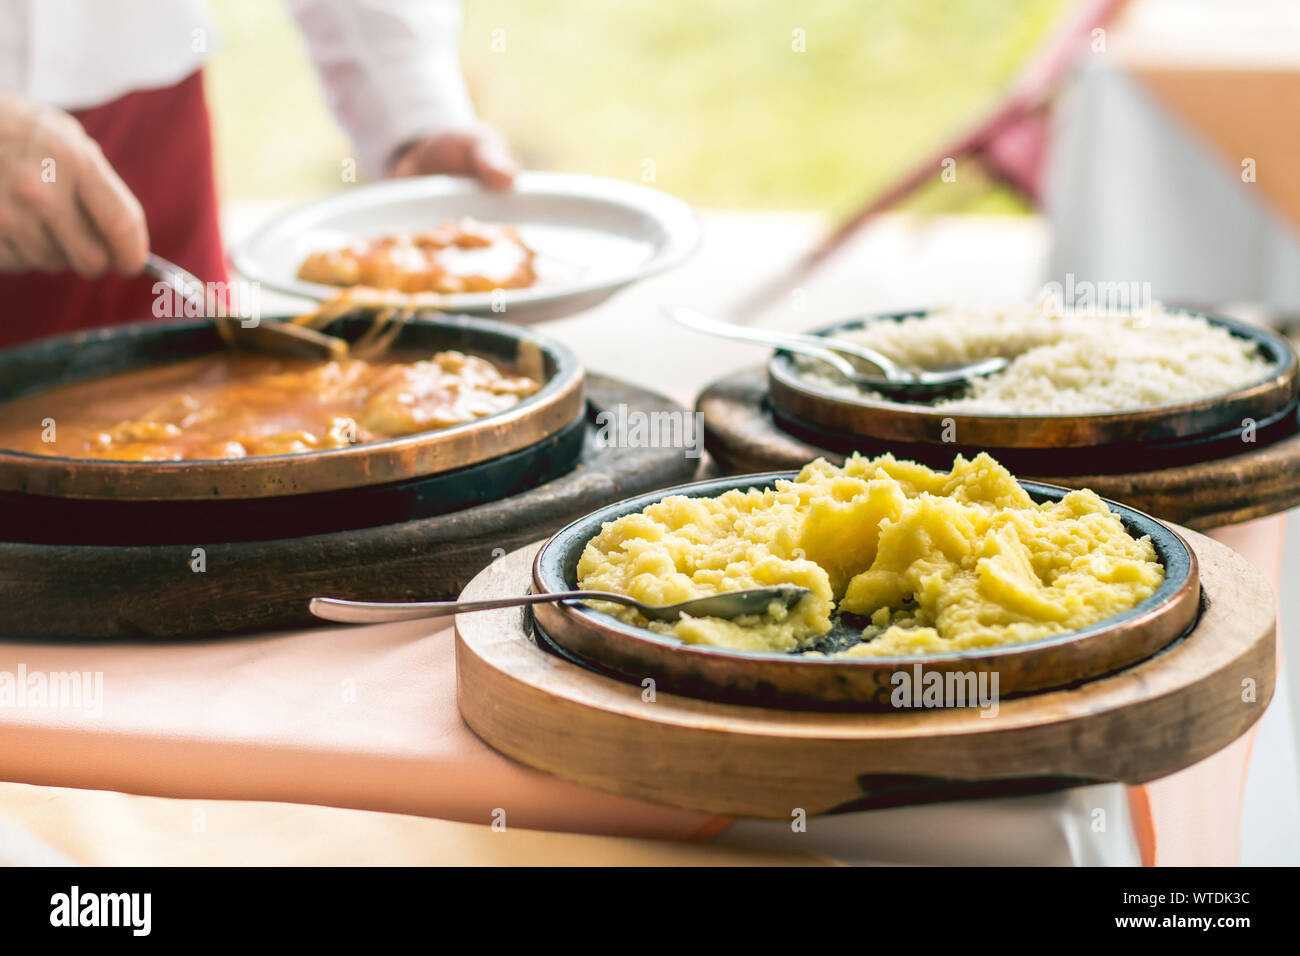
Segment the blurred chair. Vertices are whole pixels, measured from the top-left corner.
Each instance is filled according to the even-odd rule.
[[[773,281],[760,286],[730,310],[734,319],[747,322],[793,288],[879,215],[891,209],[934,179],[945,160],[976,159],[991,175],[1019,193],[1035,206],[1041,206],[1045,145],[1048,135],[1048,112],[1063,77],[1081,51],[1089,48],[1094,31],[1111,22],[1128,0],[1081,0],[997,104],[970,128],[906,170]]]

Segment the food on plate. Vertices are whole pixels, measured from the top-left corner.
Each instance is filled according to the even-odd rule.
[[[1066,415],[1123,411],[1207,398],[1254,384],[1266,377],[1270,364],[1253,342],[1197,316],[1155,308],[1124,314],[1059,308],[1046,301],[1033,306],[998,309],[949,308],[897,321],[876,320],[861,328],[836,332],[833,338],[872,347],[899,363],[914,368],[931,368],[995,356],[1009,357],[1009,366],[996,374],[974,379],[964,394],[931,403],[933,409],[958,413]],[[845,394],[883,400],[881,395],[851,384],[824,363],[801,357],[795,360],[804,380]]]
[[[796,476],[763,490],[732,490],[712,499],[675,495],[609,523],[586,546],[577,567],[579,587],[623,593],[647,603],[668,604],[726,591],[791,582],[813,592],[787,612],[775,603],[767,616],[740,619],[684,618],[675,623],[649,622],[632,610],[604,603],[598,606],[623,620],[688,642],[746,651],[802,652],[831,630],[834,611],[862,628],[862,641],[836,653],[851,656],[907,655],[1015,644],[1088,627],[1132,608],[1155,592],[1165,575],[1149,537],[1135,539],[1096,493],[1076,489],[1057,502],[1035,503],[1007,470],[985,453],[970,460],[957,456],[950,474],[886,455],[877,458],[851,457],[839,468],[819,458]]]
[[[541,387],[534,379],[506,374],[485,358],[445,350],[428,358],[367,361],[355,358],[324,362],[227,352],[48,389],[0,405],[0,448],[48,456],[141,461],[238,458],[299,453],[378,441],[466,423],[510,408]]]
[[[534,254],[512,227],[467,220],[444,222],[434,230],[362,240],[341,249],[313,252],[297,271],[300,279],[321,284],[347,287],[358,286],[409,293],[428,292],[446,294],[490,292],[495,289],[517,289],[531,286],[536,280]]]

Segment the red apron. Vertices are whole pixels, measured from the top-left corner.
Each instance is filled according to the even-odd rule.
[[[96,108],[73,112],[144,207],[152,250],[209,282],[226,280],[225,261],[220,237],[209,118],[200,71],[168,88],[134,92]],[[71,330],[153,318],[153,279],[142,276],[126,277],[112,273],[98,279],[87,280],[72,273],[32,273],[0,273],[0,348]]]

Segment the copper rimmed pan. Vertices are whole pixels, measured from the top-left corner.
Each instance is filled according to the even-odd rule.
[[[799,709],[888,710],[901,673],[912,681],[929,673],[979,676],[996,674],[999,698],[1067,686],[1122,669],[1149,657],[1176,641],[1194,625],[1201,607],[1197,559],[1178,533],[1142,512],[1107,501],[1133,536],[1150,535],[1166,579],[1153,595],[1129,611],[1085,629],[1006,647],[887,658],[812,658],[773,652],[744,652],[687,643],[627,624],[582,604],[541,604],[532,610],[538,642],[587,667],[638,683],[650,677],[661,690],[726,702]],[[576,588],[576,567],[583,549],[603,524],[675,494],[710,498],[731,489],[769,488],[777,478],[794,478],[794,471],[703,481],[629,499],[588,515],[556,533],[538,553],[533,570],[533,591],[542,592]],[[1069,489],[1032,482],[1020,482],[1036,501],[1059,500]]]
[[[1241,430],[1246,420],[1270,424],[1289,413],[1293,432],[1297,391],[1297,355],[1286,340],[1272,332],[1224,317],[1186,311],[1182,312],[1228,329],[1234,336],[1254,342],[1260,355],[1269,360],[1269,369],[1258,381],[1226,395],[1127,411],[1076,415],[1037,415],[949,412],[923,404],[898,403],[846,393],[812,381],[801,375],[790,352],[776,352],[768,367],[770,400],[777,415],[792,422],[840,435],[952,448],[954,437],[964,447],[984,449],[996,454],[999,449],[1071,449],[1177,440]],[[826,337],[878,321],[894,321],[927,314],[916,311],[848,320],[812,332]]]
[[[266,498],[327,492],[380,485],[461,469],[539,444],[573,423],[584,411],[584,374],[575,357],[565,346],[519,327],[485,319],[431,314],[410,320],[391,348],[428,354],[449,348],[484,356],[501,366],[544,383],[539,391],[508,410],[464,425],[340,449],[229,460],[196,460],[176,462],[134,462],[46,457],[0,449],[0,491],[49,497],[121,501],[165,501]],[[226,347],[210,322],[154,322],[104,328],[47,339],[0,353],[0,401],[59,385],[207,354]],[[354,341],[371,325],[365,318],[344,318],[329,330]]]

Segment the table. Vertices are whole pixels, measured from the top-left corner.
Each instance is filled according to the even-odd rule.
[[[265,846],[247,862],[361,859],[528,862],[527,848],[505,851],[491,825],[493,810],[506,810],[507,831],[559,839],[564,830],[583,832],[563,853],[601,845],[621,862],[655,862],[680,849],[679,863],[702,849],[770,853],[763,861],[1076,863],[1137,864],[1152,848],[1122,787],[1094,787],[1038,796],[813,819],[803,834],[779,823],[721,821],[594,793],[520,767],[478,745],[453,712],[448,640],[442,629],[415,622],[349,631],[317,631],[181,645],[97,647],[0,642],[0,668],[103,670],[105,711],[91,721],[65,714],[56,726],[0,708],[0,778],[24,782],[0,789],[0,820],[9,820],[58,851],[89,862],[114,858],[121,846],[93,827],[68,828],[69,821],[116,806],[139,827],[157,860],[210,863],[219,851],[183,835],[187,810],[206,809],[231,821],[225,832],[242,847]],[[545,325],[595,371],[611,371],[689,403],[707,381],[761,359],[762,349],[704,341],[657,318],[663,301],[719,310],[742,296],[748,283],[809,246],[824,225],[816,216],[705,214],[706,245],[689,265],[628,291],[591,312]],[[890,216],[837,256],[798,299],[776,304],[760,323],[804,329],[850,313],[971,297],[1024,299],[1039,281],[1046,234],[1040,221],[942,219],[924,223]],[[369,843],[268,837],[278,826],[300,835],[329,818],[335,831],[379,834]],[[407,856],[398,848],[412,816],[438,815]],[[1182,808],[1188,824],[1214,827],[1223,807]],[[1210,853],[1232,855],[1235,833],[1222,846],[1197,838]],[[29,809],[52,800],[67,811],[42,814]],[[1099,809],[1108,826],[1101,836],[1092,830]],[[437,831],[459,835],[440,844]]]
[[[204,800],[136,796],[115,792],[0,783],[0,865],[228,866],[259,865],[481,865],[605,866],[633,863],[650,866],[831,865],[834,859],[803,850],[769,851],[718,844],[565,834],[516,828],[493,831],[481,826],[406,815],[277,802]]]

